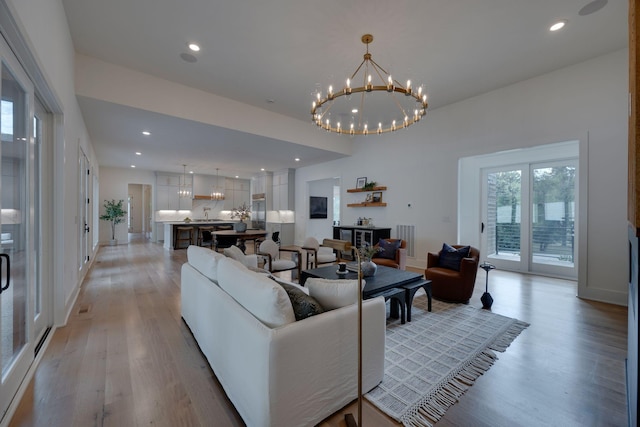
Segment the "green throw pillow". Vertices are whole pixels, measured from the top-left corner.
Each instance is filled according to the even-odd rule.
[[[289,296],[293,309],[296,320],[301,320],[324,312],[324,310],[315,298],[311,297],[301,290],[287,283],[277,282],[282,286]]]

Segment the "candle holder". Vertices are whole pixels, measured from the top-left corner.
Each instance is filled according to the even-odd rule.
[[[483,305],[482,309],[490,309],[494,301],[492,297],[488,291],[488,275],[489,271],[495,269],[495,266],[485,261],[479,267],[485,270],[486,272],[485,292],[482,294],[481,301]]]

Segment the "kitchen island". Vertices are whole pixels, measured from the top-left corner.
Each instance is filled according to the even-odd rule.
[[[197,244],[198,229],[202,226],[215,226],[213,227],[228,226],[233,227],[233,225],[239,221],[231,220],[217,220],[192,220],[191,222],[177,221],[166,221],[161,223],[164,225],[164,248],[169,249],[173,249],[176,235],[176,227],[181,226],[188,226],[193,227],[194,230],[192,244]]]

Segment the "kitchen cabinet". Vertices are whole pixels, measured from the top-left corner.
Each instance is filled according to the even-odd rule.
[[[156,173],[156,210],[190,210],[192,207],[192,202],[191,197],[185,198],[180,198],[178,192],[180,188],[180,185],[185,177],[182,175],[176,174]],[[189,174],[186,178],[186,185],[193,189],[193,176]]]
[[[225,197],[224,210],[230,210],[243,204],[244,203],[248,206],[250,206],[250,181],[245,179],[225,178]]]
[[[284,169],[284,170],[273,172],[273,195],[272,210],[295,210],[295,169]]]

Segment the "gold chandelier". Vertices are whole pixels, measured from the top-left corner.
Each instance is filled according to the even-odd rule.
[[[192,187],[187,184],[186,173],[186,164],[183,164],[183,177],[182,182],[179,186],[178,194],[180,198],[191,198],[192,190],[191,192],[191,188]]]
[[[211,195],[210,193],[211,200],[216,201],[224,200],[225,196],[221,188],[219,188],[219,177],[218,173],[220,168],[216,168],[216,184],[212,190]]]
[[[423,87],[419,86],[414,90],[409,79],[405,87],[374,61],[369,52],[369,45],[373,40],[373,36],[365,33],[360,40],[367,45],[363,60],[351,76],[342,90],[334,91],[333,86],[329,86],[325,96],[320,90],[316,92],[316,99],[312,104],[311,114],[316,125],[327,131],[351,135],[367,135],[371,133],[380,134],[405,128],[417,122],[425,115],[428,106],[426,93],[423,93]],[[352,87],[352,82],[361,81],[363,86]],[[367,113],[365,117],[365,98],[367,102]],[[374,84],[374,80],[380,80],[382,84]],[[362,77],[357,75],[362,69]],[[379,93],[376,97],[370,95],[374,93]],[[362,94],[354,98],[353,94]],[[346,102],[335,102],[340,99]]]

